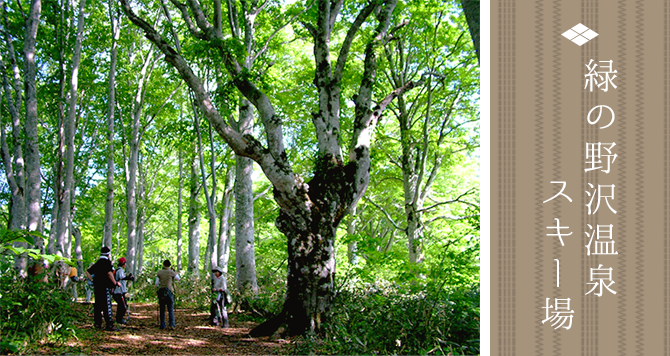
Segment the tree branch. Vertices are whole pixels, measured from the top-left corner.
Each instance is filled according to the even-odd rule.
[[[186,62],[157,32],[151,25],[134,13],[127,0],[120,0],[124,12],[133,23],[144,31],[146,36],[165,56],[165,60],[177,70],[182,78],[193,91],[196,104],[201,111],[211,123],[216,131],[237,154],[251,158],[259,164],[274,187],[281,191],[293,193],[296,182],[292,171],[286,160],[286,156],[283,149],[283,140],[280,122],[266,126],[266,132],[279,134],[278,138],[268,133],[268,143],[273,151],[264,148],[260,142],[250,135],[243,136],[227,125],[214,106],[209,95],[205,90],[202,82],[194,73]],[[272,118],[263,117],[265,125],[268,119],[277,120],[274,116],[274,112],[266,96],[256,89],[251,83],[237,76],[236,84],[242,93],[249,98],[251,102],[258,105],[259,111],[268,114],[268,108],[259,109],[260,104],[266,104],[270,106]],[[276,153],[280,160],[275,159]]]
[[[378,5],[375,1],[371,1],[368,5],[363,8],[358,14],[354,22],[349,29],[346,36],[339,53],[334,73],[334,80],[337,84],[341,79],[344,68],[351,46],[356,35],[361,26]],[[333,16],[331,14],[331,22]],[[339,1],[341,7],[341,1]]]
[[[481,215],[479,214],[474,214],[476,215],[471,215],[458,217],[445,215],[432,218],[431,219],[426,221],[424,224],[429,224],[435,221],[440,219],[449,220],[464,220],[469,218],[478,217]]]
[[[406,229],[401,228],[390,216],[388,212],[369,198],[366,197],[365,200],[370,203],[382,212],[386,217],[391,224],[397,229],[401,231],[406,231]]]
[[[293,21],[312,7],[315,1],[313,0],[304,10],[295,15],[288,21],[275,30],[272,34],[268,37],[263,46],[252,58],[251,62],[253,62],[264,53],[267,51],[269,43],[280,31],[293,22]],[[267,0],[266,3],[267,5]]]
[[[447,204],[457,203],[461,203],[469,205],[475,207],[480,207],[476,204],[473,204],[473,203],[461,200],[463,197],[473,193],[476,189],[477,188],[472,188],[460,195],[455,199],[441,202],[439,202],[428,207],[420,209],[416,212],[424,212],[432,209],[439,206]]]

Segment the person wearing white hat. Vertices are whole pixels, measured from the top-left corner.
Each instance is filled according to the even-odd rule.
[[[229,296],[227,288],[226,278],[223,275],[223,271],[220,267],[216,266],[212,268],[212,292],[216,293],[216,297],[213,298],[210,310],[210,322],[215,325],[218,325],[223,328],[229,327],[226,305],[229,301]]]

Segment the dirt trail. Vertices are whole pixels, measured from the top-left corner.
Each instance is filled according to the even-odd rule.
[[[177,325],[174,330],[161,330],[158,326],[158,304],[132,304],[131,309],[131,322],[127,325],[118,325],[121,330],[116,332],[100,331],[94,332],[92,337],[85,339],[81,339],[75,343],[85,354],[120,355],[188,354],[205,355],[260,355],[277,354],[282,346],[286,344],[287,340],[266,337],[262,338],[249,338],[248,333],[255,324],[251,322],[240,322],[236,320],[234,315],[230,315],[230,327],[225,329],[208,325],[208,313],[186,308],[180,309],[175,309],[175,317]],[[87,329],[93,330],[92,304],[88,309],[89,321],[81,327]]]

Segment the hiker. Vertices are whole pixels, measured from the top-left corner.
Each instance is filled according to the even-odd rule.
[[[90,304],[91,296],[94,287],[93,280],[94,276],[92,274],[89,279],[89,277],[87,273],[85,276],[85,285],[84,283],[86,297],[85,304]],[[95,263],[91,262],[88,268],[91,268]]]
[[[165,310],[167,306],[169,317],[169,328],[175,328],[176,324],[174,314],[174,294],[173,283],[180,280],[179,276],[171,267],[170,269],[171,264],[169,260],[165,260],[163,263],[163,268],[157,272],[157,276],[154,284],[159,288],[157,292],[159,301],[160,311],[160,329],[166,329],[165,316]]]
[[[223,275],[223,271],[220,267],[216,266],[212,268],[212,292],[217,294],[216,296],[212,301],[210,309],[210,323],[214,325],[218,325],[223,328],[228,328],[229,326],[226,306],[229,302],[229,296],[227,288],[226,278]]]
[[[94,309],[94,326],[98,329],[102,329],[102,320],[103,314],[106,324],[106,331],[118,331],[119,329],[114,327],[114,322],[112,316],[111,293],[111,289],[121,284],[114,278],[112,262],[110,260],[110,249],[104,245],[101,250],[101,255],[97,262],[91,267],[86,272],[88,278],[93,280],[95,300]]]
[[[78,276],[77,269],[76,267],[65,265],[67,272],[67,276],[65,279],[65,285],[66,283],[65,289],[71,289],[72,291],[73,301],[77,301],[78,296],[77,291],[77,284],[80,280]]]
[[[128,280],[132,281],[136,280],[130,272],[127,276],[125,273],[126,258],[122,257],[118,261],[118,267],[115,273],[115,279],[120,282],[120,286],[116,287],[113,292],[113,299],[116,301],[117,305],[116,322],[120,324],[127,324],[127,321],[123,319],[128,307],[126,296],[127,292],[127,288],[126,284]]]

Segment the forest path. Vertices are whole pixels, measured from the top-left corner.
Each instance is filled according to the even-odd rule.
[[[131,313],[129,325],[117,325],[121,330],[116,332],[104,331],[93,331],[92,303],[88,309],[89,321],[80,327],[91,331],[86,338],[81,337],[76,343],[79,349],[86,354],[115,355],[193,354],[200,355],[260,355],[277,354],[282,346],[286,344],[286,340],[266,337],[260,338],[251,338],[248,334],[255,322],[237,321],[234,314],[229,314],[230,327],[226,329],[208,325],[208,313],[189,308],[183,308],[175,309],[176,328],[172,330],[168,329],[163,330],[159,329],[158,304],[139,304],[131,303],[130,309]],[[113,309],[116,313],[116,304]]]

